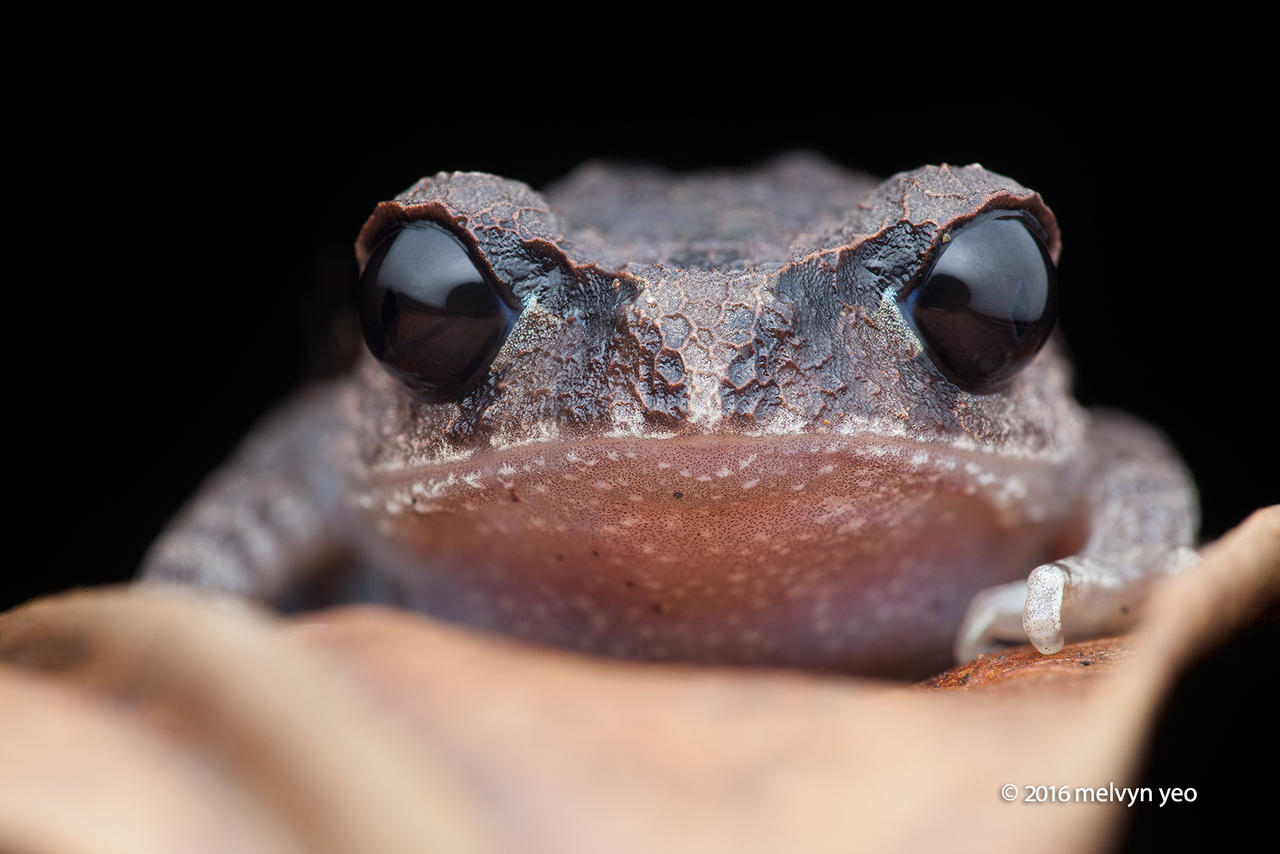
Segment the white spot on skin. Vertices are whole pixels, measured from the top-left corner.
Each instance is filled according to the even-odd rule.
[[[1019,503],[1026,499],[1028,492],[1025,482],[1020,478],[1016,476],[1010,476],[1004,482],[996,497],[998,501],[1010,504],[1015,503]]]
[[[854,534],[866,524],[866,520],[861,517],[855,517],[841,525],[837,530],[838,533],[843,535],[848,534]]]
[[[579,465],[587,467],[592,467],[598,464],[599,460],[595,459],[587,459],[580,456],[574,451],[570,450],[565,453],[565,461],[571,464]]]

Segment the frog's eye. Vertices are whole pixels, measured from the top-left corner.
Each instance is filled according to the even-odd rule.
[[[502,345],[517,315],[502,297],[498,283],[476,263],[460,240],[441,226],[427,220],[400,223],[380,238],[368,261],[360,281],[360,319],[367,346],[385,368],[431,403],[457,399],[480,379]]]
[[[961,388],[974,393],[991,392],[1030,362],[1051,333],[1056,317],[1056,277],[1053,263],[1040,234],[1040,226],[1027,214],[1015,211],[998,211],[981,217],[952,232],[932,266],[916,286],[899,299],[904,313],[919,335],[936,366]]]

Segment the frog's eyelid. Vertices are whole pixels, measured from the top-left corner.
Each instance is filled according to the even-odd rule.
[[[1053,249],[1056,238],[1056,222],[1048,209],[1036,195],[1030,198],[1010,197],[998,197],[977,208],[970,214],[951,220],[941,232],[941,236],[944,241],[977,220],[1000,216],[1001,214],[1016,215],[1048,249]],[[1046,224],[1046,220],[1054,226],[1053,232]],[[937,245],[933,249],[936,253]]]
[[[456,218],[443,209],[431,207],[407,208],[392,206],[392,217],[381,224],[372,239],[366,242],[363,231],[357,249],[367,246],[367,256],[372,257],[381,243],[392,236],[395,232],[409,223],[433,223],[457,239],[471,258],[495,283],[499,294],[508,307],[517,312],[522,310],[527,301],[516,293],[510,282],[493,265],[484,249],[469,228],[460,227]]]

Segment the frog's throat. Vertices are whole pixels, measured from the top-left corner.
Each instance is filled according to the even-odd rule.
[[[364,548],[402,584],[406,603],[440,616],[539,642],[597,653],[643,658],[835,668],[890,675],[919,675],[946,665],[965,604],[978,590],[1023,576],[1029,567],[1061,554],[1079,476],[1055,464],[922,443],[821,436],[760,439],[704,436],[652,441],[621,439],[530,445],[447,469],[437,466],[373,474],[353,485],[353,509]]]

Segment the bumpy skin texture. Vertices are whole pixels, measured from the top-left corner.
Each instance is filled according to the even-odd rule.
[[[1169,497],[1151,525],[1108,525],[1136,481],[1107,476],[1110,440],[1069,397],[1069,370],[1056,340],[997,394],[964,393],[939,373],[902,317],[896,299],[914,284],[951,231],[992,208],[1025,210],[1039,221],[1057,258],[1057,224],[1037,194],[980,167],[926,167],[880,182],[804,155],[791,155],[750,172],[673,176],[657,170],[586,165],[542,195],[517,182],[478,173],[439,173],[375,209],[356,246],[362,266],[380,233],[399,219],[431,219],[460,237],[524,310],[485,378],[457,403],[424,404],[367,357],[349,382],[329,391],[334,426],[302,442],[278,441],[294,470],[323,472],[313,505],[325,508],[327,536],[346,542],[360,564],[390,578],[396,598],[435,614],[539,641],[607,655],[837,668],[914,677],[945,667],[960,618],[973,594],[1096,541],[1159,548],[1191,540],[1195,499],[1180,464],[1153,433],[1122,430],[1124,445],[1148,447],[1137,490]],[[147,577],[210,583],[190,543],[236,540],[225,528],[179,522],[148,563]],[[215,584],[276,597],[290,582],[246,563],[237,573],[228,557]],[[254,471],[233,461],[229,477],[252,484]]]
[[[926,167],[875,186],[866,177],[806,158],[781,159],[748,179],[731,174],[675,180],[661,172],[585,167],[542,197],[520,183],[477,173],[438,174],[379,207],[362,230],[356,253],[363,264],[376,237],[397,219],[433,219],[468,240],[527,308],[488,382],[457,404],[416,410],[410,440],[390,446],[377,439],[363,451],[372,465],[445,461],[457,454],[539,440],[614,433],[637,436],[754,431],[785,435],[826,426],[846,435],[867,428],[924,440],[963,441],[1016,454],[1073,453],[1082,422],[1066,392],[1065,365],[1052,349],[1000,395],[968,396],[941,377],[904,325],[892,298],[917,275],[946,232],[993,208],[1027,209],[1043,224],[1057,255],[1057,223],[1037,195],[980,167]],[[565,219],[587,226],[567,235]]]

